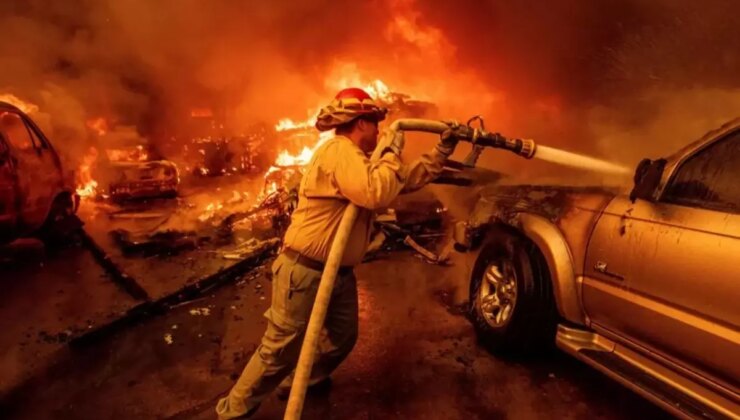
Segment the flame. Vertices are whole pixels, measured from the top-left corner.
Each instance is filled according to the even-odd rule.
[[[304,146],[300,153],[294,155],[288,152],[288,150],[282,150],[278,155],[273,165],[268,170],[264,177],[280,169],[280,167],[295,166],[302,166],[307,164],[311,159],[316,150],[334,135],[334,130],[322,132],[318,134],[318,140],[312,147]]]
[[[106,134],[108,130],[108,124],[106,120],[102,117],[98,117],[96,118],[90,119],[86,121],[86,126],[94,132],[99,136],[102,136]]]
[[[97,159],[98,155],[97,148],[91,147],[88,152],[83,158],[77,172],[77,186],[76,193],[82,198],[94,197],[97,193],[98,182],[92,178],[91,168]]]
[[[224,207],[223,203],[219,202],[212,202],[207,204],[203,212],[198,216],[198,220],[204,222],[214,217],[216,213]]]
[[[17,107],[23,112],[28,114],[29,113],[37,112],[39,108],[37,105],[22,100],[16,96],[11,94],[0,94],[0,102],[5,102]]]
[[[278,156],[275,162],[275,165],[280,166],[284,166],[305,165],[311,158],[313,154],[313,150],[305,146],[302,151],[297,155],[292,155],[287,152],[287,150],[283,150]]]
[[[108,157],[111,161],[118,162],[145,162],[149,160],[149,156],[147,152],[142,145],[138,145],[134,148],[120,149],[106,149],[106,153]]]
[[[282,131],[302,129],[310,129],[314,127],[321,107],[316,107],[316,108],[308,110],[307,114],[308,116],[306,120],[302,121],[295,121],[289,118],[284,118],[278,121],[275,127],[275,131]]]
[[[98,182],[92,179],[83,185],[79,186],[76,190],[77,194],[82,198],[92,197],[92,196],[96,195],[97,188]]]

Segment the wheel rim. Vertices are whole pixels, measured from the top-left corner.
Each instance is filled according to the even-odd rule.
[[[481,314],[489,325],[496,327],[500,327],[506,324],[510,320],[515,308],[517,296],[517,277],[512,265],[505,261],[496,261],[489,264],[484,273],[480,285],[478,296],[478,302]]]

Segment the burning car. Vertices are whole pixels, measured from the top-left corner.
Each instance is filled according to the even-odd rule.
[[[200,176],[219,176],[233,174],[248,174],[266,170],[274,159],[276,139],[267,125],[256,123],[238,129],[227,123],[229,114],[223,110],[213,110],[209,108],[197,108],[192,110],[185,123],[172,128],[172,138],[180,140],[179,145],[181,158],[187,171]]]
[[[682,418],[735,418],[740,411],[740,310],[740,269],[735,265],[740,246],[740,120],[735,120],[701,138],[667,159],[645,160],[637,167],[634,187],[630,195],[607,189],[545,186],[496,186],[483,189],[470,219],[456,227],[457,247],[469,250],[470,312],[478,337],[494,352],[523,352],[554,342],[557,346]]]
[[[149,142],[139,136],[134,127],[119,127],[115,130],[104,134],[100,138],[100,142],[105,146],[104,151],[97,159],[96,167],[93,171],[93,175],[104,187],[111,199],[116,200],[161,197],[176,197],[180,180],[176,164],[161,157]]]
[[[75,192],[73,174],[65,171],[58,155],[51,143],[34,122],[16,106],[0,101],[0,243],[5,243],[29,234],[37,234],[44,239],[53,239],[64,233],[64,227],[76,211],[79,199]]]

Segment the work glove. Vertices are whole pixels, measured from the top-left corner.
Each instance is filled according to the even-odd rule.
[[[446,157],[452,155],[459,141],[459,139],[455,132],[452,128],[449,128],[440,135],[440,140],[436,147],[439,152]]]
[[[405,139],[404,132],[400,130],[394,132],[390,130],[386,130],[381,137],[379,141],[378,147],[380,147],[381,152],[381,156],[387,152],[391,152],[399,156],[400,156],[403,149],[405,143]]]

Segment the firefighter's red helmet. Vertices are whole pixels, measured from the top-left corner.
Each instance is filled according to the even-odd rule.
[[[367,92],[360,88],[353,87],[340,90],[330,104],[321,109],[317,118],[316,127],[319,131],[326,131],[347,123],[361,116],[368,116],[378,121],[382,121],[385,117],[387,110],[377,104]]]
[[[349,87],[351,88],[346,88],[339,91],[335,97],[335,99],[339,100],[344,99],[355,99],[359,101],[368,100],[372,100],[372,98],[367,92],[360,88],[354,87]]]

